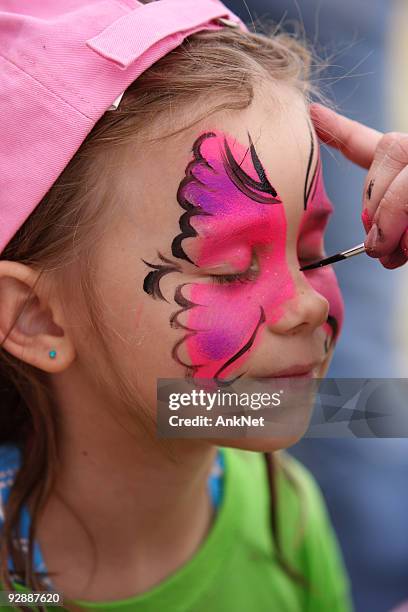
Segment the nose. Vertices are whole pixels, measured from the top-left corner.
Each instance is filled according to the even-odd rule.
[[[281,317],[277,321],[266,323],[272,332],[279,334],[294,334],[306,332],[311,332],[325,323],[329,313],[329,304],[326,298],[315,290],[306,279],[305,275],[302,273],[297,276],[295,283],[295,293],[289,300],[282,305],[283,312]]]

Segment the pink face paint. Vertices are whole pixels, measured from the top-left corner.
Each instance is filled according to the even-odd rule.
[[[361,216],[362,221],[365,229],[367,233],[369,232],[372,226],[372,221],[371,219],[367,208],[365,208],[362,213]]]
[[[300,260],[304,257],[318,259],[322,256],[323,238],[328,219],[333,209],[332,205],[326,193],[324,186],[321,162],[319,157],[318,167],[305,212],[299,229],[298,240],[298,254]],[[330,306],[328,323],[324,326],[328,334],[334,339],[341,332],[344,316],[344,306],[341,294],[334,271],[331,265],[304,272],[308,281],[314,289],[328,300]]]
[[[244,282],[238,281],[222,286],[213,282],[189,284],[188,301],[179,295],[179,303],[184,308],[177,315],[188,308],[188,334],[177,344],[175,353],[179,361],[178,348],[184,344],[194,371],[194,375],[203,378],[225,379],[248,359],[250,350],[260,342],[265,323],[269,324],[278,321],[284,313],[283,304],[294,295],[295,288],[286,260],[286,220],[284,207],[277,193],[269,183],[252,144],[250,150],[222,132],[215,131],[202,135],[195,143],[193,160],[189,165],[178,192],[179,203],[187,211],[179,223],[183,231],[173,242],[173,254],[191,261],[211,274],[218,274],[216,266],[228,264],[231,268],[227,273],[243,271],[250,265],[254,247],[257,251],[259,271],[255,279]],[[193,247],[198,256],[189,258],[188,252],[188,236],[194,236]]]

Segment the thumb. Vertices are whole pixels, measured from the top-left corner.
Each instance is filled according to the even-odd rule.
[[[383,135],[382,133],[343,116],[322,105],[314,103],[310,105],[310,114],[318,136],[325,143],[339,150],[348,159],[362,167],[368,169],[373,162],[376,149]]]

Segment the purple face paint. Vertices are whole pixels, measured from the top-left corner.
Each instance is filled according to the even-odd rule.
[[[193,262],[209,274],[218,274],[216,266],[229,266],[230,272],[241,273],[250,266],[256,248],[256,271],[251,279],[238,278],[224,285],[216,282],[189,284],[189,298],[173,320],[177,322],[181,312],[188,309],[188,334],[177,344],[175,354],[182,364],[178,351],[182,344],[186,348],[195,376],[222,380],[248,360],[250,350],[260,341],[265,325],[278,321],[284,312],[283,304],[294,295],[295,288],[286,260],[286,219],[283,203],[269,182],[250,140],[250,151],[223,132],[214,131],[203,135],[194,144],[194,158],[187,168],[186,177],[182,182],[178,194],[179,203],[187,211],[179,221],[183,232],[173,241],[173,254]],[[197,257],[187,255],[189,244],[186,239],[194,235],[192,247]]]

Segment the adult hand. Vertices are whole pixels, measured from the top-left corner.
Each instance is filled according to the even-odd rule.
[[[355,121],[349,119],[319,104],[310,105],[311,117],[318,135],[323,142],[339,150],[346,158],[368,170],[363,193],[362,219],[367,235],[365,243],[367,254],[379,259],[386,268],[396,268],[407,262],[408,256],[408,134],[395,132],[384,134]]]

